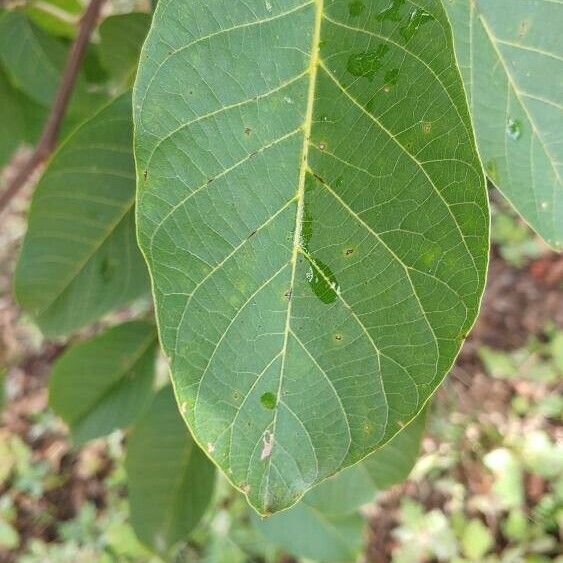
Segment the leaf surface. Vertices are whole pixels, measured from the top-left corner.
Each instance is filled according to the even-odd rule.
[[[560,37],[563,26],[563,6],[561,2],[545,0],[445,0],[444,4],[452,23],[456,51],[468,95],[479,150],[489,177],[509,200],[528,223],[552,246],[560,249],[563,245],[563,45]]]
[[[140,540],[163,555],[179,541],[188,539],[188,535],[198,523],[208,506],[213,493],[215,475],[213,466],[192,439],[177,410],[171,386],[167,385],[156,396],[150,408],[136,426],[128,441],[125,465],[128,477],[128,487],[132,526]]]
[[[44,333],[50,336],[68,334],[98,319],[113,309],[123,306],[148,291],[146,268],[135,241],[134,220],[135,177],[132,150],[131,99],[128,93],[106,107],[75,131],[52,157],[34,194],[29,216],[28,228],[16,270],[16,295],[22,308],[32,315]]]
[[[135,321],[117,326],[69,348],[55,363],[49,385],[49,405],[69,425],[74,442],[80,443],[111,433],[115,429],[128,427],[138,418],[149,404],[152,397],[155,377],[155,354],[158,340],[154,325],[147,322]]]
[[[472,136],[463,89],[454,58],[448,22],[439,2],[365,1],[362,9],[341,1],[303,0],[188,3],[177,0],[160,1],[143,51],[134,92],[135,147],[138,171],[138,237],[151,272],[162,346],[170,359],[176,394],[196,439],[263,515],[288,507],[319,481],[357,462],[385,444],[419,412],[448,371],[476,315],[483,288],[487,258],[488,214],[484,182]]]
[[[20,12],[8,12],[0,18],[0,58],[14,85],[36,102],[46,106],[50,105],[58,86],[60,74],[66,55],[66,49],[63,43],[32,24],[28,18]]]

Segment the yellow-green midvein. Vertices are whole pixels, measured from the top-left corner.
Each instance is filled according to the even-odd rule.
[[[303,140],[302,157],[298,182],[296,219],[291,260],[290,292],[294,287],[297,259],[301,239],[304,210],[305,181],[308,168],[308,155],[313,116],[317,71],[319,64],[319,50],[323,4],[324,0],[315,0],[315,16],[309,67],[308,71],[310,76],[307,97],[306,111],[303,126]],[[291,314],[293,299],[289,298],[288,302],[283,344],[281,353],[282,355],[277,397],[281,397],[287,347],[290,330]],[[276,409],[272,423],[271,438],[275,441],[275,431],[278,413],[279,409]],[[265,478],[269,481],[272,447],[268,451],[269,462]],[[264,505],[267,506],[269,493],[267,485],[264,489],[265,493]]]

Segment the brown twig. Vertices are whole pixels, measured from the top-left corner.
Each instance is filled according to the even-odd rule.
[[[97,22],[100,10],[106,0],[91,0],[80,22],[77,36],[70,50],[64,71],[48,118],[44,126],[40,139],[33,152],[28,159],[22,166],[20,170],[0,195],[0,214],[5,209],[11,200],[24,185],[36,169],[50,156],[56,145],[62,121],[65,115],[68,104],[73,91],[79,69],[81,64],[92,32]]]

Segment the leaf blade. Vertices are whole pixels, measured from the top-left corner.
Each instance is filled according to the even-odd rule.
[[[67,334],[99,318],[113,309],[123,306],[147,292],[148,282],[145,265],[135,243],[134,220],[135,177],[131,145],[132,133],[130,111],[130,98],[127,93],[107,106],[73,133],[52,158],[35,192],[30,211],[28,228],[16,270],[16,296],[23,309],[32,315],[43,331],[50,336]]]
[[[99,31],[101,39],[99,49],[100,62],[114,79],[130,88],[134,78],[142,44],[151,23],[151,15],[140,12],[133,12],[126,14],[120,14],[107,17],[100,26]]]
[[[293,505],[313,484],[358,461],[389,440],[419,412],[449,368],[475,317],[483,287],[487,250],[488,218],[484,184],[471,133],[463,89],[458,75],[444,12],[432,2],[424,3],[425,10],[400,0],[390,18],[376,3],[357,20],[339,2],[286,2],[283,6],[258,3],[224,10],[215,2],[202,11],[171,0],[158,6],[141,59],[134,95],[138,180],[138,237],[151,272],[163,348],[172,361],[173,382],[186,419],[199,442],[261,514]],[[420,100],[411,104],[407,93],[418,78]],[[429,36],[441,38],[428,50]]]

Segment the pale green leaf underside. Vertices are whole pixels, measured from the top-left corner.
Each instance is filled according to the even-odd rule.
[[[144,543],[164,555],[179,541],[188,539],[189,534],[198,523],[212,498],[215,479],[214,467],[193,441],[177,410],[171,386],[167,385],[156,396],[149,409],[136,426],[127,443],[126,468],[128,479],[128,493],[132,525],[137,535]]]
[[[448,24],[440,4],[372,1],[355,10],[346,1],[256,0],[248,2],[160,0],[142,55],[134,96],[138,182],[138,237],[150,268],[162,345],[170,359],[177,398],[195,437],[258,511],[265,513],[287,508],[318,482],[365,457],[386,442],[418,412],[443,379],[475,317],[483,287],[487,259],[488,217],[484,183],[471,134],[464,93],[454,60]]]
[[[81,14],[84,8],[80,0],[39,0],[37,1],[29,2],[25,10],[26,14],[38,25],[42,27],[50,33],[71,38],[75,36],[76,34]]]
[[[561,248],[563,244],[563,43],[560,36],[563,25],[563,3],[553,0],[443,0],[453,25],[455,47],[470,103],[479,150],[489,176],[529,224],[553,247]]]
[[[32,315],[44,332],[49,335],[67,334],[99,318],[116,307],[123,306],[148,291],[146,267],[135,243],[134,218],[135,181],[132,144],[131,99],[129,93],[119,98],[98,113],[74,132],[51,159],[34,194],[29,216],[28,229],[16,270],[16,295],[21,306]]]
[[[118,428],[123,428],[132,424],[149,404],[154,391],[155,369],[155,354],[158,340],[155,327],[151,322],[135,321],[117,326],[69,348],[55,363],[49,382],[49,405],[69,425],[74,441],[79,443],[108,434]]]

